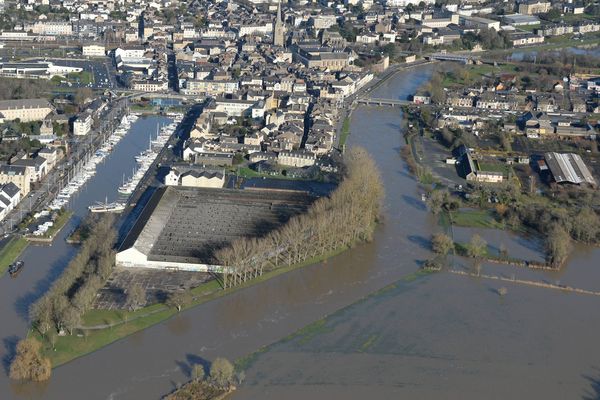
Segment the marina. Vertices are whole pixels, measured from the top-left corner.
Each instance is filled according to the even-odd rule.
[[[178,125],[183,119],[183,114],[173,114],[174,118],[172,122],[159,128],[157,124],[155,138],[150,137],[148,148],[134,157],[137,164],[130,179],[126,181],[118,188],[118,192],[122,195],[129,197],[135,190],[155,160],[159,153],[169,140],[174,133]]]
[[[49,210],[57,210],[68,207],[71,197],[76,193],[96,174],[97,166],[104,161],[114,148],[130,130],[132,124],[138,120],[138,115],[131,114],[123,117],[119,125],[113,133],[109,136],[101,147],[97,150],[93,156],[89,157],[79,170],[59,192],[56,197],[49,205]]]

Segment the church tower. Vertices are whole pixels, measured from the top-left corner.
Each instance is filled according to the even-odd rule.
[[[282,18],[281,11],[281,0],[279,0],[278,4],[277,15],[276,19],[274,23],[273,32],[273,44],[276,46],[284,46],[285,36],[285,29]]]

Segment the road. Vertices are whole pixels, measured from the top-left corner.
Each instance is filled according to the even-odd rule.
[[[91,156],[114,130],[122,117],[126,112],[128,105],[127,99],[120,99],[110,104],[98,119],[100,123],[92,132],[72,144],[71,152],[57,167],[50,171],[38,185],[36,189],[32,190],[6,218],[0,222],[0,234],[14,233],[15,227],[19,225],[26,215],[43,210],[55,197],[58,193],[83,166],[87,157]]]

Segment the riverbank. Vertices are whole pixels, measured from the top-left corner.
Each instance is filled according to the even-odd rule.
[[[29,333],[44,343],[43,354],[51,360],[53,368],[60,366],[78,358],[98,350],[114,342],[165,321],[179,314],[175,308],[169,308],[162,304],[155,304],[134,311],[116,310],[91,310],[82,316],[82,320],[85,325],[81,326],[76,334],[56,337],[53,345],[46,340],[37,332]],[[326,263],[328,259],[344,252],[348,248],[340,248],[334,252],[296,264],[279,268],[230,288],[222,289],[220,283],[214,280],[191,290],[193,301],[182,307],[182,311],[190,309],[211,301],[259,284],[278,276],[297,269],[318,263]]]
[[[10,240],[0,251],[0,279],[5,273],[9,267],[22,253],[27,247],[29,243],[26,239],[21,236],[13,236]]]
[[[340,148],[343,148],[350,133],[350,131],[351,111],[349,111],[348,116],[344,118],[340,134],[339,144]]]

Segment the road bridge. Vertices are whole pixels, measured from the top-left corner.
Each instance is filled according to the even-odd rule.
[[[362,98],[357,100],[358,104],[368,105],[383,106],[390,106],[392,107],[409,105],[413,104],[413,102],[406,100],[395,99],[375,98]]]

